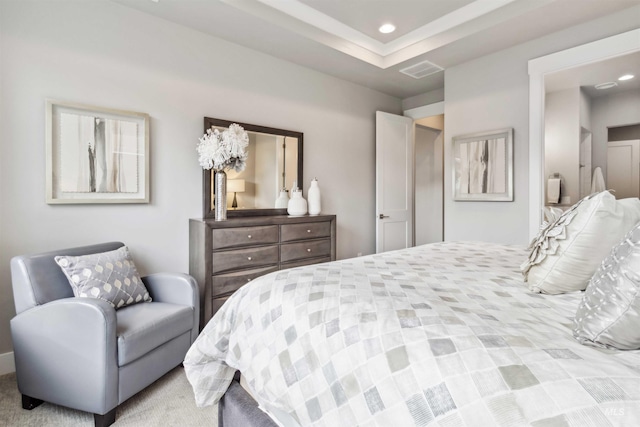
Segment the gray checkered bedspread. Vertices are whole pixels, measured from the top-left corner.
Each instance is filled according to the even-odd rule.
[[[288,413],[303,426],[493,426],[640,426],[640,351],[615,351],[582,346],[572,336],[572,320],[582,293],[559,295],[531,294],[524,285],[519,266],[527,255],[524,248],[481,243],[449,242],[276,272],[262,277],[237,291],[207,325],[188,353],[184,365],[199,407],[216,403],[228,386],[236,369],[241,371],[260,400]]]

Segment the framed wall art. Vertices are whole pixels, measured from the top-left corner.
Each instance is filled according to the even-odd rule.
[[[507,128],[498,130],[454,137],[452,151],[453,194],[456,201],[513,201],[513,128]]]
[[[46,202],[50,204],[141,203],[149,203],[149,115],[142,113],[102,108],[78,104],[47,100],[46,107]]]

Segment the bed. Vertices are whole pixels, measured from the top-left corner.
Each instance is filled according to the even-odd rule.
[[[529,292],[519,267],[528,254],[527,248],[478,242],[446,242],[271,273],[256,280],[236,292],[205,327],[185,358],[185,368],[199,407],[214,404],[228,391],[236,395],[246,389],[277,425],[346,426],[434,425],[439,426],[481,425],[588,426],[624,426],[640,424],[640,351],[621,351],[582,345],[572,337],[573,320],[583,292],[549,295]],[[243,390],[233,378],[238,370],[246,383]],[[233,401],[224,404],[231,409]]]

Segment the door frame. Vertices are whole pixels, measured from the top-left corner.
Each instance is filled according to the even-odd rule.
[[[441,101],[402,111],[404,116],[411,117],[414,121],[414,146],[415,144],[415,121],[430,117],[443,115],[446,122],[445,105],[445,101]],[[445,241],[446,203],[445,204],[446,192],[443,182],[442,195],[443,199],[442,208],[442,241]],[[444,176],[447,172],[446,168],[447,164],[445,161],[447,141],[443,126],[443,151],[442,155],[443,169],[443,180],[444,182]],[[413,226],[414,234],[414,243],[415,241],[415,199],[414,202],[414,222]],[[413,185],[414,187],[414,195],[415,193],[415,173],[414,175]]]

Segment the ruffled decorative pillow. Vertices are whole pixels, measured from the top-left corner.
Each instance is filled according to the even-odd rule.
[[[117,250],[81,256],[58,256],[54,258],[68,279],[76,297],[88,297],[101,299],[108,302],[116,309],[140,302],[150,302],[151,298],[139,275],[126,245]]]
[[[542,230],[530,246],[531,250],[529,258],[520,266],[532,292],[554,294],[584,290],[601,262],[606,257],[610,250],[640,219],[640,200],[633,198],[618,200],[608,190],[585,197],[564,213],[555,221]]]
[[[631,230],[617,246],[612,249],[609,255],[602,263],[590,281],[577,311],[574,321],[575,328],[573,333],[575,338],[583,344],[625,350],[631,350],[640,349],[640,223]]]

